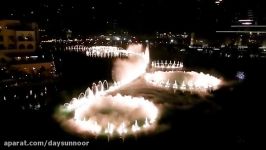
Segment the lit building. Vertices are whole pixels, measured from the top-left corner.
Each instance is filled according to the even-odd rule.
[[[0,52],[8,52],[6,53],[13,52],[23,52],[27,51],[31,52],[36,50],[36,46],[38,41],[38,27],[36,23],[22,23],[21,21],[17,20],[0,20]]]
[[[266,35],[266,29],[265,22],[257,15],[259,11],[260,10],[255,9],[257,4],[253,4],[256,6],[254,6],[249,3],[244,3],[246,4],[242,7],[244,8],[236,8],[236,9],[233,14],[230,27],[229,27],[225,29],[218,29],[216,32],[218,36],[221,43],[221,45],[233,47],[237,47],[241,49],[245,48],[244,49],[260,47],[265,46],[266,40],[265,41]]]
[[[55,72],[55,68],[53,62],[37,62],[35,63],[28,63],[16,64],[12,64],[11,66],[11,70],[15,70],[26,73],[27,74],[32,74],[32,75],[40,73],[42,70],[42,74],[46,76],[53,76]]]

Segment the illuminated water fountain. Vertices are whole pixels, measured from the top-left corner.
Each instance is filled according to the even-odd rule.
[[[125,50],[124,49],[113,46],[94,46],[90,47],[82,45],[75,45],[73,46],[68,46],[64,49],[67,51],[72,51],[84,53],[89,57],[106,58],[128,57],[131,54]]]
[[[147,46],[144,53],[141,45],[130,45],[127,50],[123,50],[116,47],[110,47],[98,46],[87,48],[81,48],[81,51],[86,53],[87,56],[92,57],[101,57],[105,58],[112,57],[116,57],[121,54],[125,54],[129,57],[126,59],[118,59],[114,62],[114,66],[112,72],[113,80],[118,81],[109,86],[108,81],[100,81],[97,83],[93,83],[85,92],[80,94],[78,98],[73,98],[70,103],[66,103],[61,111],[66,112],[71,116],[64,120],[68,126],[68,129],[78,134],[87,134],[97,136],[103,135],[108,137],[108,141],[110,137],[124,137],[128,135],[134,135],[155,129],[159,118],[159,108],[152,102],[142,97],[135,97],[128,95],[121,95],[118,91],[124,86],[128,85],[143,76],[148,85],[157,88],[162,88],[175,91],[179,90],[184,91],[200,92],[209,93],[207,92],[216,89],[221,85],[222,80],[208,74],[193,72],[194,71],[188,72],[180,71],[183,67],[183,63],[174,61],[153,61],[150,66],[156,71],[152,73],[145,72],[150,63],[149,56],[149,51]]]
[[[173,60],[173,64],[172,61],[169,61],[169,63],[166,59],[165,61],[161,60],[162,61],[156,60],[158,61],[152,61],[151,66],[157,70],[163,70],[161,71],[166,70],[182,70],[183,66],[183,63],[179,61],[178,62],[174,61]]]
[[[184,68],[183,63],[178,61],[177,64],[174,60],[174,62],[165,60],[166,61],[160,60],[162,61],[156,60],[158,61],[152,61],[151,67],[156,71],[152,73],[146,73],[144,77],[146,81],[154,86],[155,86],[167,89],[171,89],[175,91],[178,90],[184,91],[188,91],[200,93],[204,92],[207,93],[217,89],[221,86],[222,82],[222,80],[213,76],[209,74],[205,74],[201,72],[200,73],[193,71],[184,72],[186,71],[180,71]]]
[[[106,94],[109,89],[104,88],[109,86],[106,81],[97,84],[93,83],[92,88],[88,88],[85,92],[80,94],[78,98],[73,98],[71,102],[64,105],[65,112],[66,111],[74,114],[74,118],[70,119],[71,125],[75,126],[79,131],[86,132],[95,136],[102,135],[107,135],[109,139],[109,137],[115,136],[119,136],[123,137],[129,134],[136,134],[140,132],[149,130],[154,129],[156,120],[158,116],[159,110],[153,103],[142,97],[123,96],[119,94],[117,94],[114,96]]]
[[[208,92],[214,90],[215,90],[222,84],[222,80],[208,74],[194,72],[194,71],[187,72],[183,71],[173,71],[167,72],[157,71],[153,73],[149,73],[145,74],[145,79],[146,81],[154,86],[160,87],[162,88],[171,89],[175,91],[178,90],[186,91],[201,92]]]
[[[122,95],[118,93],[113,95],[108,94],[131,82],[135,79],[144,74],[149,63],[149,55],[147,47],[144,53],[141,50],[135,51],[135,49],[140,49],[142,45],[130,46],[126,51],[120,50],[130,55],[129,59],[131,59],[130,63],[126,62],[122,59],[118,61],[114,68],[117,77],[117,82],[114,82],[111,87],[106,80],[102,82],[94,83],[85,92],[80,94],[78,98],[73,98],[70,103],[66,103],[62,110],[69,113],[73,113],[73,117],[68,119],[69,125],[76,128],[75,130],[82,133],[86,133],[97,136],[101,135],[105,135],[109,137],[114,137],[116,136],[123,137],[127,135],[135,135],[155,128],[158,117],[159,111],[155,104],[142,97],[134,97],[126,95]],[[92,51],[97,50],[100,54],[102,49],[109,53],[111,50],[106,47],[94,47],[91,51],[87,51],[87,55],[94,55]],[[114,48],[110,48],[116,51],[119,49]],[[130,68],[127,66],[133,66]],[[129,74],[125,74],[126,71]]]

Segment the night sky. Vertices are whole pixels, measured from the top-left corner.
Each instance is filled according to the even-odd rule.
[[[236,0],[224,0],[220,5],[216,5],[214,0],[147,0],[66,0],[50,0],[28,1],[30,0],[21,1],[7,0],[3,6],[1,3],[0,16],[1,19],[19,19],[31,21],[35,21],[39,24],[41,28],[49,29],[52,31],[62,31],[70,29],[76,32],[84,33],[97,32],[103,32],[115,30],[124,30],[134,32],[178,31],[205,30],[214,30],[218,28],[224,28],[230,26],[235,16],[243,16],[245,17],[247,10],[252,9],[255,17],[260,19],[260,23],[266,20],[264,7],[266,3],[265,1],[253,0],[246,1]]]

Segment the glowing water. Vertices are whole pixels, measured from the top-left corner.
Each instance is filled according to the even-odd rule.
[[[140,131],[145,130],[152,129],[155,125],[158,115],[159,111],[157,107],[151,102],[141,97],[121,96],[123,95],[118,94],[114,96],[108,95],[103,95],[101,96],[92,94],[94,96],[85,97],[85,95],[81,95],[79,99],[73,99],[71,103],[65,105],[67,111],[74,112],[74,116],[72,121],[72,125],[79,128],[80,130],[90,132],[88,133],[96,135],[100,134],[117,135],[133,134]],[[138,120],[143,122],[145,121],[144,125],[139,125]]]
[[[135,55],[130,55],[127,60],[121,59],[116,60],[114,64],[113,71],[113,79],[116,81],[120,82],[120,84],[127,84],[131,82],[137,78],[147,72],[146,71],[146,70],[149,64],[149,49],[147,46],[144,53],[142,52],[143,50],[142,45],[130,45],[127,49],[128,52],[133,54]]]
[[[199,92],[206,92],[210,90],[214,90],[218,88],[222,83],[223,82],[219,79],[215,77],[208,74],[193,72],[195,71],[188,72],[176,71],[168,72],[156,71],[158,72],[150,73],[146,73],[145,76],[145,80],[155,86],[172,89],[176,90],[180,89],[181,90],[185,90]]]
[[[166,59],[165,61],[161,60],[162,61],[156,60],[158,61],[152,61],[151,65],[153,69],[154,68],[160,70],[181,70],[183,67],[183,63],[178,61],[177,64],[174,60],[173,64],[171,60],[169,63]]]
[[[123,50],[113,47],[96,47],[81,49],[86,52],[86,55],[92,57],[109,57],[118,56],[122,53],[127,54],[128,58],[127,60],[121,59],[117,59],[114,65],[112,74],[115,81],[111,87],[106,80],[102,82],[94,83],[85,92],[80,94],[78,98],[73,98],[70,103],[65,103],[64,108],[67,112],[71,112],[74,116],[68,119],[71,130],[77,130],[77,133],[87,133],[95,135],[105,135],[114,137],[115,136],[121,136],[123,137],[129,134],[134,134],[155,128],[159,114],[159,110],[155,104],[142,97],[123,96],[119,93],[113,96],[108,94],[131,82],[142,75],[144,75],[145,80],[152,85],[158,87],[176,90],[185,90],[202,91],[206,92],[209,88],[216,89],[221,84],[221,80],[215,77],[206,74],[194,72],[183,72],[179,71],[146,73],[147,68],[150,60],[149,55],[149,49],[147,46],[143,53],[143,50],[142,45],[130,45],[127,50]],[[183,69],[183,62],[153,61],[151,65],[153,68],[170,69]]]

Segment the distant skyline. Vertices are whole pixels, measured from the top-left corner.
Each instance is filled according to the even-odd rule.
[[[217,0],[171,0],[102,0],[77,0],[73,1],[57,0],[49,0],[31,1],[27,0],[23,1],[8,0],[2,5],[0,11],[0,19],[16,19],[32,21],[39,23],[40,27],[48,29],[52,31],[58,32],[70,29],[74,32],[80,33],[103,32],[117,30],[123,30],[140,33],[140,32],[175,31],[214,30],[218,28],[224,28],[229,27],[236,18],[245,18],[247,11],[251,9],[253,14],[258,21],[258,24],[262,24],[266,22],[266,9],[265,11],[266,2],[262,0],[251,0],[247,1],[235,0],[222,0],[218,6],[215,2]]]

